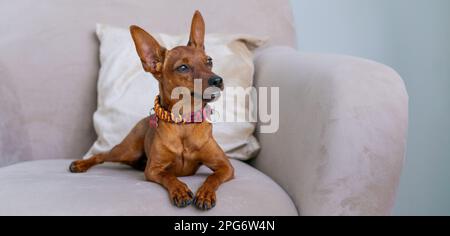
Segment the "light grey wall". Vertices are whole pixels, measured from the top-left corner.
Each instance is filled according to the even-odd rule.
[[[302,51],[349,54],[379,61],[396,69],[405,80],[410,98],[410,122],[406,165],[402,177],[394,215],[450,215],[450,0],[291,0],[294,10],[298,34],[298,47]]]

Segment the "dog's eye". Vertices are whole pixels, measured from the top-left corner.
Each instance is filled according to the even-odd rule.
[[[190,71],[190,70],[189,66],[188,66],[184,64],[176,68],[177,71],[181,73],[186,73]]]
[[[208,57],[207,60],[207,62],[206,62],[208,66],[211,66],[212,68],[213,64],[213,59],[210,57]]]

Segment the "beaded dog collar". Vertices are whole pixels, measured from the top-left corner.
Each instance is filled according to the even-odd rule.
[[[177,124],[201,123],[209,118],[212,112],[211,108],[207,105],[199,111],[192,112],[186,115],[182,115],[180,114],[176,115],[171,112],[164,109],[160,104],[160,97],[161,96],[157,95],[154,101],[154,108],[151,110],[155,113],[150,115],[150,125],[156,128],[158,124],[158,120],[163,120],[161,121]]]

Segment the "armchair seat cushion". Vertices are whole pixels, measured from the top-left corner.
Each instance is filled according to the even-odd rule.
[[[0,215],[177,215],[197,215],[201,216],[210,215],[298,215],[294,204],[287,194],[281,187],[268,177],[254,168],[240,161],[232,160],[235,171],[235,179],[222,185],[217,192],[217,204],[215,208],[209,211],[201,211],[192,206],[181,209],[177,208],[171,204],[166,190],[158,184],[145,181],[143,172],[132,169],[127,166],[116,164],[105,164],[94,167],[86,173],[74,174],[67,171],[71,160],[43,160],[20,163],[0,169]],[[195,176],[179,178],[184,182],[195,192],[211,172],[203,166]]]

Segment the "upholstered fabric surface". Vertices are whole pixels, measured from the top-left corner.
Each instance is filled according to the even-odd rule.
[[[0,169],[0,215],[173,215],[177,216],[188,215],[206,216],[211,215],[298,215],[295,206],[284,190],[268,177],[252,167],[240,161],[232,160],[232,164],[235,169],[235,179],[222,185],[217,192],[217,204],[215,208],[209,211],[201,211],[192,206],[181,209],[177,208],[171,204],[166,190],[158,184],[145,181],[143,172],[134,170],[129,167],[116,164],[107,164],[94,167],[86,173],[80,174],[69,173],[67,169],[70,164],[70,160],[43,160],[20,163],[6,167]],[[203,166],[195,176],[180,178],[195,192],[211,172]]]
[[[126,27],[136,23],[152,32],[164,32],[170,34],[186,34],[195,8],[201,10],[206,22],[207,33],[243,33],[261,36],[270,36],[270,45],[295,45],[295,34],[289,0],[210,0],[206,1],[194,0],[185,1],[173,0],[116,0],[44,0],[37,2],[33,0],[17,0],[15,1],[0,1],[0,108],[1,112],[0,117],[0,166],[24,160],[65,158],[78,159],[89,149],[95,139],[95,134],[92,124],[92,115],[96,107],[96,85],[99,65],[98,56],[98,42],[95,35],[95,23],[102,23]]]
[[[301,215],[389,215],[394,202],[405,154],[408,120],[408,97],[404,83],[397,73],[387,66],[367,60],[346,56],[311,54],[305,54],[286,47],[275,47],[260,53],[255,62],[256,72],[255,83],[259,86],[275,86],[280,88],[280,117],[279,132],[272,134],[259,134],[262,150],[254,164],[259,169],[270,176],[286,190],[294,200]]]

